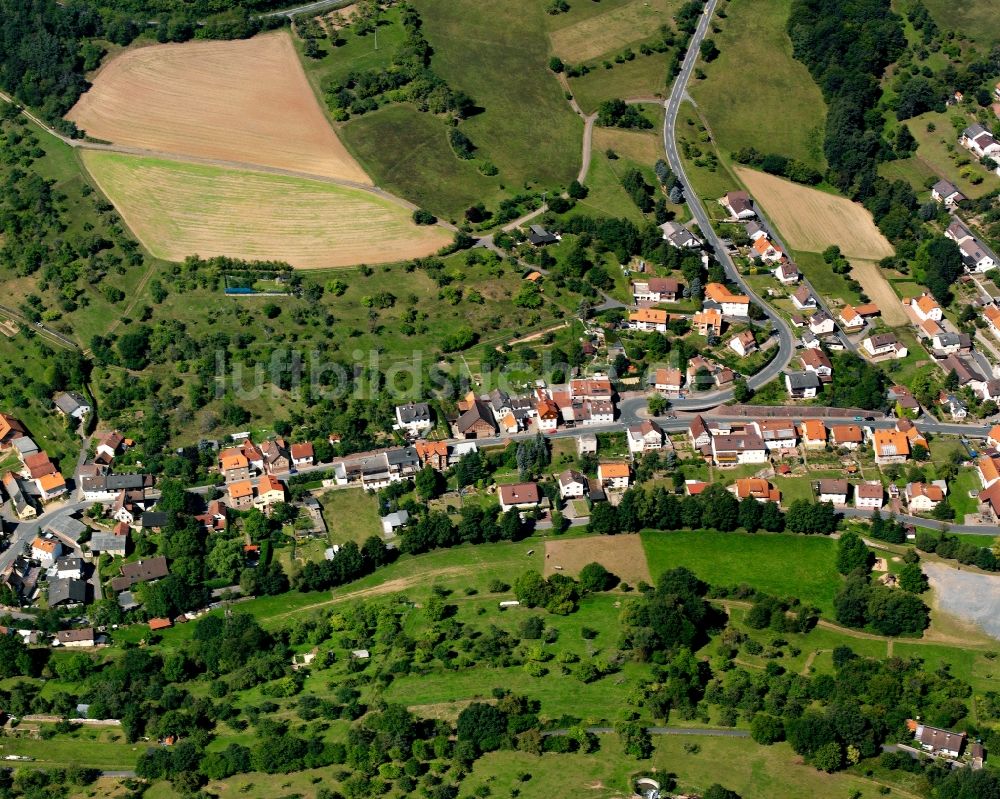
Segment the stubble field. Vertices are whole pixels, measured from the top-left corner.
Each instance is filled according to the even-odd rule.
[[[779,230],[790,248],[812,252],[820,252],[831,245],[837,244],[847,257],[875,260],[894,254],[893,248],[877,228],[871,216],[862,206],[842,197],[830,194],[765,173],[743,167],[735,167],[736,172],[769,218]]]
[[[545,576],[560,573],[576,577],[585,565],[594,562],[599,563],[623,581],[634,585],[641,581],[652,582],[642,541],[639,535],[619,535],[615,536],[599,536],[547,541],[545,545]]]
[[[314,96],[287,32],[279,32],[242,41],[202,41],[145,47],[126,52],[110,61],[98,74],[91,88],[66,116],[96,139],[175,154],[272,167],[367,184],[372,182],[337,137]]]
[[[440,226],[418,227],[412,222],[408,208],[361,189],[294,177],[88,150],[81,154],[87,168],[142,243],[157,257],[177,261],[194,254],[204,257],[221,255],[252,260],[283,260],[298,268],[323,268],[365,263],[383,263],[431,255],[451,239]]]

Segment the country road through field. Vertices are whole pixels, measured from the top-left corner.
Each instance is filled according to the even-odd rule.
[[[686,89],[699,55],[700,45],[706,34],[718,0],[709,0],[691,41],[680,72],[675,80],[669,97],[665,104],[666,111],[664,120],[663,141],[669,166],[682,182],[686,201],[703,235],[724,267],[728,276],[749,296],[756,301],[773,325],[779,337],[779,353],[762,371],[747,380],[750,388],[760,388],[778,377],[790,362],[794,353],[795,341],[790,327],[770,306],[763,302],[745,281],[716,234],[701,200],[690,186],[676,143],[676,122],[680,106],[685,97]],[[723,403],[733,397],[732,389],[701,395],[694,399],[672,399],[672,407],[679,410],[708,407],[707,402]]]

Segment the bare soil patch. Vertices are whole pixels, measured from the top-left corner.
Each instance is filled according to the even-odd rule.
[[[925,562],[923,567],[934,593],[934,606],[966,626],[974,625],[993,638],[1000,639],[1000,576],[959,569],[939,563]],[[947,631],[934,630],[934,624],[929,632],[935,632],[934,640],[950,643],[968,643],[962,636],[949,635]]]
[[[860,283],[865,293],[881,310],[883,320],[891,327],[903,326],[908,324],[909,320],[899,298],[886,279],[877,263],[861,259],[851,260],[852,268],[851,275]]]
[[[313,94],[287,31],[240,41],[198,41],[130,49],[108,62],[96,77],[92,87],[66,116],[93,137],[119,144],[178,154],[262,165],[370,184],[371,180],[339,140]]]
[[[651,577],[644,549],[639,535],[598,536],[546,542],[544,576],[560,573],[575,577],[585,565],[594,562],[599,563],[622,580],[634,586],[640,581],[652,583]]]
[[[283,260],[298,268],[326,268],[357,264],[393,262],[433,254],[451,238],[441,227],[414,225],[407,207],[364,190],[321,181],[89,150],[82,153],[87,168],[141,242],[157,257],[177,262],[194,253],[205,258],[221,255],[252,260]]]
[[[848,258],[876,260],[893,254],[893,248],[877,228],[870,214],[862,206],[847,199],[761,172],[743,167],[735,167],[736,173],[746,185],[767,216],[777,227],[782,237],[791,248],[811,252],[822,252],[826,247],[836,244]]]

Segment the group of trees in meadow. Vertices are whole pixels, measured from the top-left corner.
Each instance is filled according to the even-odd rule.
[[[814,185],[820,183],[823,178],[823,174],[814,168],[795,159],[775,153],[764,154],[749,145],[738,150],[732,154],[733,159],[739,163],[749,165],[769,173],[788,178],[790,180],[808,185]]]

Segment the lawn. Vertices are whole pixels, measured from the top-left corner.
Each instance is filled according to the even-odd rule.
[[[140,753],[146,748],[145,744],[126,744],[122,731],[116,728],[108,729],[82,727],[75,732],[48,740],[4,736],[1,750],[5,756],[12,754],[31,757],[39,766],[60,768],[72,765],[80,765],[103,770],[129,770],[133,768]]]
[[[378,503],[375,495],[360,488],[330,490],[320,496],[319,500],[323,507],[323,515],[327,525],[331,542],[337,544],[353,541],[361,545],[369,536],[382,534]]]
[[[708,531],[662,532],[646,531],[642,535],[650,570],[654,578],[669,568],[685,566],[709,584],[724,586],[743,584],[783,597],[795,597],[819,607],[823,613],[832,616],[832,601],[840,587],[841,579],[835,568],[836,543],[830,538],[779,534],[763,534],[721,533]]]
[[[705,115],[718,145],[726,154],[745,146],[752,146],[765,153],[775,152],[795,158],[821,170],[826,167],[822,147],[826,108],[819,89],[803,64],[793,59],[791,44],[785,29],[791,0],[733,0],[725,6],[727,16],[713,21],[723,30],[712,36],[721,54],[714,62],[699,64],[708,77],[691,82],[689,91]]]
[[[962,469],[949,486],[949,503],[956,512],[956,521],[961,522],[967,514],[978,513],[978,500],[969,496],[969,491],[981,491],[981,484],[975,469]]]
[[[830,266],[825,262],[819,253],[795,251],[793,256],[801,271],[817,291],[827,299],[835,298],[845,303],[860,304],[860,296],[846,280],[844,276],[834,273]]]
[[[951,120],[954,115],[964,118],[964,125],[971,125],[975,120],[954,109],[946,113],[928,112],[906,122],[918,145],[915,157],[924,163],[934,174],[952,181],[967,197],[976,198],[1000,187],[1000,178],[982,167],[972,155],[958,144],[958,134]],[[969,179],[972,175],[984,178],[977,184],[973,184]],[[928,125],[934,125],[934,131],[928,131]]]
[[[815,498],[812,486],[815,476],[805,476],[803,477],[796,477],[776,478],[773,483],[781,492],[781,504],[786,507],[796,500],[801,499],[811,502],[815,501]]]
[[[747,738],[723,738],[672,736],[654,736],[656,748],[651,760],[639,761],[625,755],[616,736],[602,735],[600,752],[587,755],[544,755],[540,757],[519,752],[496,752],[476,761],[466,786],[473,796],[478,785],[488,786],[494,796],[514,795],[514,789],[529,797],[559,796],[622,796],[630,794],[630,780],[635,774],[655,772],[674,775],[678,783],[678,791],[701,794],[712,784],[719,783],[746,799],[799,799],[806,796],[875,799],[881,795],[876,783],[861,776],[847,773],[826,774],[802,763],[787,743],[764,747]],[[518,775],[529,775],[525,784]],[[697,745],[697,751],[689,751],[693,743]]]

